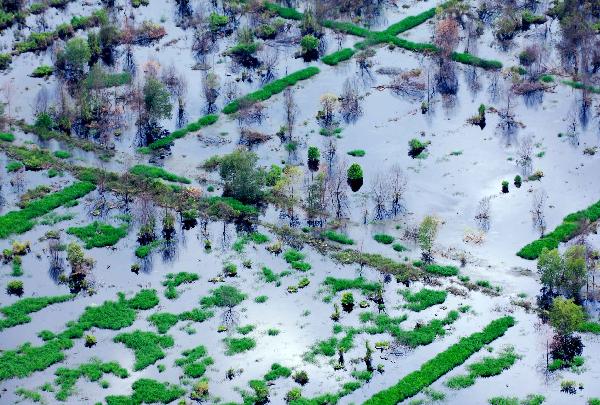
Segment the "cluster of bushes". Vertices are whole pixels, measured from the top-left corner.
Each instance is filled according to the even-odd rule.
[[[47,195],[30,203],[24,208],[18,211],[12,211],[0,217],[0,238],[5,238],[13,234],[23,233],[31,229],[35,224],[34,219],[48,213],[57,208],[65,204],[78,199],[86,195],[90,192],[95,189],[94,185],[88,182],[78,182],[55,193]]]
[[[376,394],[367,400],[363,405],[394,405],[408,398],[412,397],[450,371],[464,363],[469,357],[491,342],[500,337],[511,327],[515,324],[514,318],[507,316],[493,321],[481,331],[464,338],[422,365],[417,371],[410,373],[393,386]]]
[[[120,396],[107,396],[105,399],[108,405],[138,404],[147,403],[161,403],[165,404],[173,402],[184,395],[187,391],[177,385],[171,384],[167,382],[162,383],[152,379],[143,378],[134,382],[132,386],[133,390],[132,395],[128,396],[118,395]]]
[[[104,24],[108,22],[108,16],[106,10],[102,9],[94,12],[89,16],[75,16],[71,19],[71,23],[60,24],[54,31],[40,33],[32,32],[25,40],[15,43],[14,48],[17,54],[42,50],[49,47],[53,42],[59,38],[63,39],[72,36],[75,30],[90,28]]]
[[[140,152],[147,153],[151,150],[155,150],[167,147],[173,144],[176,138],[177,139],[185,137],[188,133],[197,131],[207,126],[214,124],[218,119],[218,115],[211,114],[202,117],[195,122],[189,124],[184,128],[179,129],[173,132],[167,136],[157,140],[151,143],[145,148],[141,148]]]
[[[305,80],[319,73],[321,71],[316,67],[307,67],[309,68],[302,69],[280,79],[270,82],[259,90],[248,94],[241,98],[235,100],[226,105],[223,109],[223,113],[230,114],[237,112],[241,107],[253,104],[257,102],[266,100],[276,94],[280,93],[288,87],[295,85],[298,81]]]
[[[527,245],[520,250],[517,255],[525,259],[532,260],[537,259],[544,248],[551,250],[557,248],[560,242],[566,242],[576,236],[580,226],[580,221],[587,220],[594,222],[600,219],[600,200],[594,204],[583,210],[567,215],[559,226],[557,226],[554,230],[543,237]]]

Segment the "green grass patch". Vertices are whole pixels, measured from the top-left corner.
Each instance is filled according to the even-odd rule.
[[[292,373],[291,369],[288,368],[281,365],[277,363],[273,363],[270,370],[266,375],[265,373],[264,380],[267,381],[273,381],[279,378],[286,378],[290,377]]]
[[[190,184],[191,180],[181,176],[176,175],[161,168],[153,166],[141,165],[134,165],[129,171],[133,174],[140,176],[151,178],[159,178],[164,180],[186,184]]]
[[[191,378],[200,378],[205,374],[207,367],[213,364],[214,362],[212,358],[207,356],[207,350],[203,345],[187,350],[182,353],[183,357],[175,360],[175,365],[179,366],[183,368],[184,375]]]
[[[439,353],[430,360],[426,362],[417,370],[400,379],[397,384],[374,395],[366,401],[363,405],[394,405],[415,395],[453,369],[464,363],[467,359],[483,347],[503,335],[511,327],[515,324],[514,318],[507,316],[493,321],[481,331],[464,338],[444,351]]]
[[[162,245],[162,240],[156,240],[148,244],[139,246],[140,247],[136,248],[135,253],[136,257],[140,258],[144,258],[148,257],[151,253]]]
[[[67,229],[67,233],[75,236],[84,242],[86,250],[95,247],[102,248],[103,247],[116,245],[118,241],[127,236],[128,230],[128,225],[126,224],[119,227],[115,227],[98,221],[95,221],[89,225],[82,227],[71,227]]]
[[[0,132],[0,141],[8,142],[12,142],[15,140],[15,136],[11,133]]]
[[[424,267],[425,271],[429,273],[447,277],[455,276],[459,274],[459,270],[456,266],[446,265],[447,266],[441,265],[431,264]]]
[[[569,80],[563,80],[562,83],[571,87],[575,89],[582,90],[584,89],[592,93],[596,94],[600,94],[600,87],[589,85],[583,84],[585,83]]]
[[[382,272],[395,275],[398,280],[417,279],[420,273],[419,269],[408,263],[401,263],[379,254],[367,253],[349,249],[347,249],[342,251],[334,253],[332,257],[339,262],[343,264],[357,264],[369,266]]]
[[[12,211],[0,217],[0,239],[4,239],[13,234],[19,234],[24,233],[33,228],[35,224],[34,219],[48,213],[61,206],[78,199],[89,193],[96,188],[92,183],[86,182],[78,182],[57,192],[45,196],[28,204],[26,207],[18,211]]]
[[[419,291],[415,293],[412,293],[408,290],[401,291],[401,293],[404,298],[408,303],[404,307],[413,311],[419,312],[428,308],[434,305],[438,305],[444,303],[446,299],[447,295],[447,291],[433,290],[424,288]]]
[[[483,59],[473,55],[466,53],[453,52],[451,56],[452,59],[457,62],[473,66],[480,67],[486,70],[493,70],[502,69],[503,65],[500,61]]]
[[[174,385],[166,382],[162,383],[155,380],[143,378],[136,381],[132,384],[133,392],[131,396],[107,396],[105,399],[108,405],[128,405],[151,404],[159,403],[168,404],[185,395],[186,391],[178,385]]]
[[[112,339],[116,343],[122,343],[128,348],[134,350],[135,359],[134,370],[137,371],[141,370],[161,359],[166,356],[162,349],[169,348],[174,345],[174,341],[172,337],[158,335],[154,333],[137,330],[130,333],[123,333],[116,336]]]

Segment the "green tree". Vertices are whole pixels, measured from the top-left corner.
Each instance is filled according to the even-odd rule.
[[[220,166],[220,175],[225,184],[224,190],[224,194],[235,198],[244,202],[258,202],[263,196],[263,188],[265,179],[264,172],[256,167],[258,159],[257,154],[239,149],[222,158]]]
[[[68,41],[64,49],[57,54],[57,60],[56,64],[58,69],[63,72],[66,78],[70,80],[79,80],[84,75],[85,69],[91,58],[91,51],[88,42],[82,38],[73,38]]]
[[[561,335],[566,336],[570,335],[577,330],[585,319],[585,315],[582,307],[574,303],[573,299],[566,299],[558,296],[553,302],[549,315],[551,325],[555,328],[556,332]]]
[[[153,121],[163,119],[170,118],[173,106],[170,99],[170,95],[165,86],[160,81],[153,77],[149,77],[144,85],[143,92],[144,106],[149,119]]]
[[[564,261],[557,249],[549,250],[545,247],[541,253],[538,260],[537,267],[538,273],[540,277],[540,282],[552,292],[556,287],[560,285],[564,266]]]
[[[564,260],[563,287],[570,296],[578,296],[578,295],[585,284],[587,276],[586,255],[585,247],[581,245],[575,245],[569,247],[564,254]]]
[[[422,251],[422,255],[425,261],[431,261],[432,257],[432,249],[439,230],[439,222],[437,218],[428,215],[424,218],[419,226],[418,233],[418,242],[420,247]]]

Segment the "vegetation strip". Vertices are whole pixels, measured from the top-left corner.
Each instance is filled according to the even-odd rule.
[[[456,367],[462,364],[471,356],[487,344],[504,335],[507,330],[515,324],[514,317],[506,316],[493,321],[484,328],[482,332],[478,332],[464,338],[422,365],[419,370],[414,371],[403,378],[395,385],[376,394],[363,403],[363,405],[394,405],[415,395],[425,388]]]
[[[560,242],[567,242],[576,236],[579,231],[581,223],[586,220],[592,222],[596,222],[600,217],[600,201],[599,201],[585,209],[568,215],[563,219],[562,223],[551,232],[539,239],[523,247],[516,255],[528,260],[533,260],[538,258],[544,248],[551,250],[557,248]]]
[[[0,217],[0,239],[4,239],[13,234],[20,234],[32,229],[35,224],[34,219],[48,213],[61,206],[67,203],[78,199],[86,195],[96,188],[91,182],[78,182],[55,193],[47,195],[30,203],[24,208],[18,211],[12,211]]]
[[[45,297],[39,297],[25,298],[18,301],[9,306],[1,307],[0,311],[5,317],[5,319],[0,319],[0,331],[19,325],[28,323],[32,320],[29,314],[37,312],[53,304],[65,302],[73,298],[73,294],[66,295]]]
[[[222,111],[228,115],[236,112],[244,106],[252,105],[257,102],[266,100],[276,94],[280,93],[288,87],[294,85],[299,81],[305,80],[319,73],[320,71],[317,67],[311,66],[292,73],[280,79],[272,81],[258,90],[233,101],[225,106]]]
[[[146,147],[138,149],[141,153],[149,153],[150,151],[168,147],[172,145],[176,139],[182,138],[191,132],[195,132],[205,127],[212,125],[218,121],[218,115],[211,114],[202,117],[196,121],[187,125],[186,127],[174,131],[170,134],[151,143]]]
[[[186,184],[190,184],[191,180],[182,176],[177,175],[167,171],[159,167],[144,165],[139,164],[132,167],[129,171],[134,174],[151,178],[160,178],[164,180]]]

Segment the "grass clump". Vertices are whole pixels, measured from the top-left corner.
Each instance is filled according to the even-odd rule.
[[[170,273],[166,275],[166,279],[162,284],[167,287],[165,291],[165,297],[169,299],[173,299],[178,298],[179,294],[176,288],[183,284],[187,283],[191,283],[195,281],[199,280],[199,275],[195,273],[181,272],[177,273]]]
[[[243,106],[247,106],[257,102],[266,100],[276,94],[280,93],[286,88],[294,85],[299,81],[305,80],[319,73],[321,71],[316,67],[311,66],[288,75],[280,79],[272,81],[257,91],[248,94],[241,98],[235,100],[226,105],[223,109],[223,113],[228,115],[237,112]]]
[[[60,159],[67,159],[72,156],[70,152],[61,150],[58,150],[53,153],[55,157],[59,158]]]
[[[304,261],[305,255],[302,253],[294,249],[290,249],[285,252],[283,256],[285,261],[290,264],[292,268],[300,271],[309,271],[312,267],[310,264]]]
[[[105,398],[108,405],[128,405],[151,404],[157,403],[168,404],[185,395],[186,391],[178,385],[174,385],[166,382],[162,383],[152,379],[143,378],[136,381],[132,384],[133,392],[131,396],[108,396]]]
[[[114,337],[113,341],[116,343],[123,343],[125,346],[134,351],[135,358],[134,371],[141,370],[161,359],[166,357],[162,349],[171,347],[175,344],[173,338],[169,336],[163,336],[150,332],[146,332],[137,330],[130,333],[123,333]]]
[[[134,165],[129,171],[133,174],[146,177],[153,178],[160,178],[164,180],[186,184],[190,184],[191,180],[181,176],[176,175],[161,168],[153,166],[141,165]]]
[[[281,365],[277,363],[273,363],[269,372],[265,374],[264,379],[266,381],[273,381],[279,378],[286,378],[290,377],[292,373],[291,369],[288,368]]]
[[[11,133],[0,132],[0,141],[8,142],[12,142],[15,140],[15,136]]]
[[[58,368],[55,373],[56,377],[54,384],[60,388],[55,394],[55,398],[59,401],[65,401],[74,393],[73,389],[78,379],[84,377],[93,382],[97,382],[106,374],[112,374],[122,379],[127,378],[129,375],[126,369],[122,368],[117,362],[110,362],[104,363],[94,358],[93,360],[78,367],[73,369],[64,367]]]
[[[539,239],[527,245],[520,250],[516,255],[528,260],[533,260],[538,258],[544,248],[551,250],[557,248],[560,242],[567,242],[579,233],[580,225],[583,221],[589,220],[591,222],[596,222],[600,217],[600,200],[585,209],[568,215],[564,217],[562,223],[551,232]]]
[[[230,356],[241,353],[251,350],[256,347],[256,341],[252,338],[247,337],[237,338],[229,338],[225,338],[224,341],[226,345],[226,350],[225,355]]]
[[[394,405],[415,395],[425,388],[456,367],[462,364],[472,355],[491,342],[503,335],[511,327],[515,324],[514,318],[507,316],[493,321],[484,328],[482,332],[478,332],[464,338],[444,351],[439,353],[430,360],[426,362],[417,370],[400,379],[394,386],[379,392],[364,402],[364,405]]]
[[[350,245],[354,244],[354,240],[343,234],[330,230],[329,230],[322,233],[323,237],[330,240],[337,242],[341,244]]]
[[[339,262],[343,264],[357,264],[369,266],[382,272],[395,275],[398,280],[415,279],[419,276],[419,270],[415,267],[407,263],[396,262],[396,261],[387,257],[377,254],[360,252],[355,250],[347,249],[333,254],[332,257]]]
[[[406,301],[409,302],[404,307],[413,311],[419,312],[428,308],[434,305],[442,304],[445,300],[447,296],[447,292],[438,290],[432,290],[424,288],[416,293],[412,293],[408,290],[402,291],[401,293]]]
[[[392,244],[395,238],[393,236],[385,234],[377,234],[373,236],[373,239],[379,243],[388,245]]]
[[[36,403],[44,401],[42,396],[39,392],[25,389],[25,388],[20,387],[15,390],[15,394],[24,399],[27,399],[31,401]]]
[[[355,157],[363,157],[367,154],[366,153],[364,150],[360,149],[355,149],[357,150],[352,150],[346,153],[349,155]]]
[[[486,70],[495,70],[502,69],[502,62],[495,60],[489,60],[477,57],[466,52],[465,53],[453,52],[451,56],[452,59],[457,62],[482,68]]]
[[[98,221],[95,221],[89,225],[82,227],[71,227],[67,229],[67,233],[71,234],[77,237],[85,243],[85,248],[90,249],[94,247],[100,247],[113,246],[117,244],[119,240],[127,236],[128,230],[128,224],[125,224],[119,227],[115,227]]]
[[[73,298],[73,294],[66,295],[45,297],[35,297],[22,299],[8,306],[0,307],[0,313],[4,314],[4,319],[0,319],[0,331],[19,325],[31,322],[31,318],[29,314],[37,312],[53,304],[65,302]]]
[[[37,200],[33,201],[24,208],[18,211],[12,211],[0,217],[0,238],[3,239],[13,234],[20,234],[32,229],[35,224],[34,219],[48,213],[61,206],[78,199],[86,195],[90,192],[95,189],[94,185],[88,182],[78,182],[57,192],[45,196]]]

